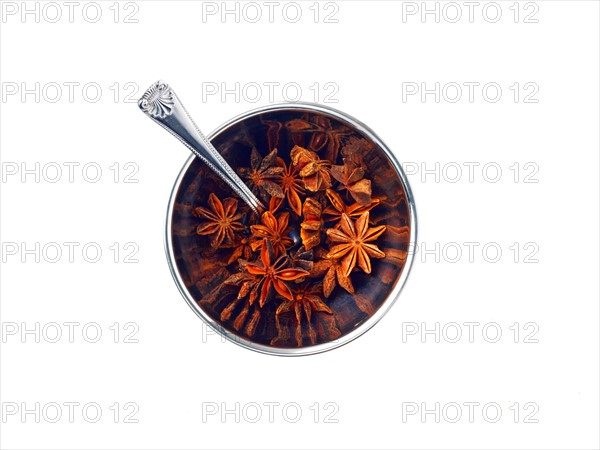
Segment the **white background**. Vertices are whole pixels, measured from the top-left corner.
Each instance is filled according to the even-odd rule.
[[[317,5],[321,13],[315,24],[313,2],[299,2],[303,16],[295,24],[282,15],[283,1],[269,23],[267,6],[259,2],[264,17],[256,24],[247,21],[255,16],[204,16],[201,2],[138,1],[133,24],[124,19],[136,7],[99,1],[102,16],[95,24],[83,17],[81,1],[70,24],[67,6],[59,1],[62,19],[50,24],[57,12],[39,2],[40,18],[21,14],[22,3],[4,2],[1,29],[1,142],[3,175],[1,209],[3,256],[1,287],[1,402],[0,445],[4,448],[533,448],[599,448],[598,170],[599,166],[599,4],[593,1],[521,3],[516,24],[513,2],[499,2],[503,17],[491,24],[495,11],[478,6],[470,24],[468,7],[461,2],[462,20],[449,24],[456,12],[441,4],[439,24],[433,15],[404,15],[422,3],[337,1],[336,24],[323,21],[332,6]],[[140,113],[124,96],[138,88],[133,100],[158,77],[170,82],[206,133],[236,114],[270,102],[264,83],[279,82],[274,101],[281,101],[283,83],[299,83],[304,101],[313,101],[317,82],[322,103],[325,83],[336,83],[333,105],[371,126],[413,172],[409,177],[419,213],[419,243],[439,253],[419,255],[398,303],[372,331],[348,345],[321,355],[291,359],[259,355],[211,335],[182,299],[170,275],[163,249],[164,214],[172,185],[188,154],[184,148]],[[436,103],[434,95],[402,97],[404,83],[463,85],[463,98],[452,104],[449,89]],[[72,344],[65,335],[56,344],[21,331],[53,323],[78,322]],[[22,253],[22,247],[33,248],[44,244],[78,242],[72,264],[65,248],[58,263]],[[252,104],[255,94],[203,97],[204,83],[264,87],[261,98]],[[79,405],[70,424],[65,402],[98,403],[104,415],[96,424],[85,419]],[[63,418],[50,424],[57,411],[21,416],[22,408],[61,404]],[[80,249],[92,241],[104,250],[99,263],[86,262]],[[95,183],[84,180],[81,167],[90,162],[102,167],[102,177]],[[497,82],[503,95],[496,103],[482,97],[481,86]],[[241,417],[202,414],[212,405],[234,409],[237,401]],[[96,102],[83,98],[82,85],[97,82],[103,96]],[[102,330],[102,339],[90,344],[82,335],[83,325],[90,323]],[[502,257],[494,264],[481,254],[486,242],[501,247]],[[303,416],[295,424],[282,413],[283,404],[298,404]],[[439,402],[440,417],[405,414],[415,405],[433,410]],[[435,329],[436,321],[447,336],[408,334],[412,327]],[[123,411],[126,402],[137,404],[136,423],[125,423]],[[138,246],[137,263],[123,263],[129,241]],[[136,183],[123,183],[127,162],[137,165]],[[452,322],[459,323],[464,335],[456,344],[450,342]],[[503,415],[495,424],[493,411],[483,414],[483,405],[496,403]],[[499,181],[491,168],[486,181],[481,168],[488,163],[503,170]],[[464,82],[480,82],[471,103]],[[256,412],[245,405],[261,404],[263,418],[250,424]],[[23,87],[34,90],[38,82],[40,98],[20,95]],[[478,322],[472,344],[464,322]],[[265,402],[279,402],[271,424]],[[65,162],[79,163],[70,184]],[[525,82],[539,90],[525,103]],[[444,405],[459,403],[463,416],[453,424],[456,411]],[[477,242],[472,263],[464,242]],[[137,326],[136,343],[125,343],[125,336]],[[433,170],[439,162],[439,173],[422,176],[422,164]],[[39,173],[21,177],[22,162]],[[55,164],[63,166],[62,178],[53,184]],[[65,83],[78,83],[71,103]],[[466,163],[479,163],[470,183]],[[466,402],[478,403],[471,423]],[[53,103],[55,84],[62,86],[62,98]],[[117,423],[110,407],[117,402],[121,411]],[[460,180],[453,182],[456,164],[464,169]],[[536,23],[525,23],[525,15],[535,10]],[[121,170],[116,184],[111,166],[116,162]],[[496,327],[503,331],[499,342],[491,343]],[[334,407],[336,424],[323,418]],[[109,247],[119,242],[118,263]],[[114,323],[122,330],[115,344]],[[536,248],[532,263],[523,261]],[[454,264],[456,246],[463,254]],[[321,410],[315,424],[314,403]]]

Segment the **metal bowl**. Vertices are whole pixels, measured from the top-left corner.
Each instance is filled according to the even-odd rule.
[[[169,267],[178,289],[194,312],[212,329],[232,342],[248,349],[267,354],[283,356],[295,356],[315,354],[339,347],[357,338],[376,324],[389,310],[399,296],[409,274],[413,260],[413,252],[408,250],[404,264],[384,300],[370,316],[345,332],[339,337],[331,341],[294,348],[273,346],[258,342],[226,328],[200,305],[197,292],[193,293],[187,284],[178,265],[173,232],[174,216],[177,200],[182,188],[182,183],[196,159],[192,154],[185,163],[173,187],[167,211],[165,244]],[[416,241],[417,229],[416,211],[413,196],[406,176],[401,166],[391,151],[371,129],[354,118],[340,111],[317,104],[305,103],[285,103],[271,105],[251,110],[232,119],[222,125],[208,136],[211,141],[218,138],[225,132],[247,120],[267,113],[288,112],[314,113],[326,116],[339,122],[356,131],[373,143],[381,150],[396,173],[404,191],[409,231],[408,249],[413,249]]]

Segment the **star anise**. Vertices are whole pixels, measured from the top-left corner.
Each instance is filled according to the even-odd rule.
[[[276,260],[271,242],[265,238],[261,247],[260,257],[260,261],[246,264],[246,269],[249,274],[257,276],[260,281],[255,285],[253,289],[258,295],[258,300],[261,308],[270,299],[275,291],[284,298],[289,300],[293,299],[292,289],[286,284],[310,273],[301,269],[288,267],[290,264],[288,255],[283,255]],[[253,301],[251,294],[250,302],[252,305]]]
[[[220,317],[221,322],[229,320],[239,303],[245,300],[242,310],[234,316],[233,327],[238,331],[246,324],[245,330],[246,335],[253,336],[260,317],[260,308],[256,305],[252,305],[256,299],[257,294],[254,295],[254,300],[251,295],[250,299],[246,298],[248,294],[254,292],[252,289],[259,280],[256,276],[245,271],[233,274],[228,279],[223,282],[224,286],[230,285],[237,286],[241,285],[237,295],[221,312]],[[252,313],[250,316],[250,320],[246,320],[252,308]],[[245,267],[245,262],[241,265]]]
[[[331,187],[331,177],[330,172],[331,162],[328,160],[321,160],[316,153],[296,145],[291,151],[290,156],[294,165],[298,168],[306,189],[312,192],[316,192],[322,189],[326,189]]]
[[[318,201],[311,197],[308,197],[305,201],[302,209],[304,220],[300,225],[301,229],[300,234],[303,244],[308,251],[321,243],[321,229],[323,225],[323,221],[321,217],[322,211],[322,206]]]
[[[310,277],[313,278],[322,278],[323,293],[326,298],[328,298],[338,284],[344,289],[351,294],[356,293],[349,276],[344,275],[340,259],[325,258],[316,262],[313,266]]]
[[[343,126],[334,127],[329,119],[322,116],[318,115],[313,117],[308,117],[306,119],[295,119],[288,121],[285,125],[289,132],[293,134],[298,134],[311,133],[310,141],[308,145],[308,149],[318,152],[326,148],[324,158],[334,162],[337,158],[341,142],[341,137],[350,135],[350,131],[347,127]]]
[[[227,265],[231,264],[240,259],[248,260],[252,258],[253,252],[251,245],[251,241],[250,237],[244,236],[236,235],[234,241],[231,245],[226,246],[222,246],[222,248],[232,248],[233,250],[227,262]]]
[[[363,178],[366,172],[366,168],[361,163],[360,158],[352,158],[346,157],[343,165],[335,165],[331,167],[331,174],[333,178],[339,182],[338,190],[345,190],[351,195],[354,200],[363,206],[370,206],[372,192],[370,179]]]
[[[364,212],[354,223],[346,214],[342,214],[342,218],[340,222],[340,229],[328,229],[327,234],[332,242],[335,244],[330,250],[327,257],[336,259],[343,258],[341,262],[343,274],[348,277],[357,264],[366,273],[371,273],[371,264],[370,257],[377,258],[384,258],[385,254],[374,244],[368,243],[374,241],[387,230],[385,225],[369,228],[369,212]]]
[[[254,225],[250,227],[252,234],[255,239],[251,245],[253,251],[257,251],[263,244],[265,238],[270,241],[275,251],[275,255],[281,255],[286,253],[286,248],[293,244],[293,239],[288,236],[289,232],[288,226],[289,218],[289,213],[285,212],[279,214],[278,220],[271,211],[267,211],[262,214],[261,219],[262,224]]]
[[[322,301],[320,297],[322,288],[321,284],[305,283],[293,289],[292,290],[292,298],[284,300],[279,306],[276,311],[276,317],[282,314],[294,311],[296,319],[296,327],[295,336],[297,345],[301,346],[303,341],[302,334],[302,316],[306,316],[307,331],[311,344],[316,343],[316,333],[311,323],[312,312],[321,312],[329,314],[333,314],[332,310]]]
[[[289,255],[291,267],[298,268],[311,272],[313,269],[314,264],[313,257],[313,250],[306,250],[304,246],[301,246],[296,252],[293,252]],[[303,277],[296,280],[297,283],[303,281],[304,277]]]
[[[243,212],[237,212],[238,202],[235,198],[228,198],[221,202],[215,194],[211,193],[208,200],[208,204],[209,208],[197,207],[194,210],[194,214],[198,217],[208,219],[197,226],[196,233],[199,235],[212,235],[211,240],[211,246],[218,249],[223,243],[230,244],[233,242],[235,233],[244,230],[244,226],[239,220],[244,216]]]
[[[288,166],[283,159],[277,157],[277,165],[283,168],[283,170],[276,178],[277,182],[282,189],[285,197],[283,198],[272,196],[270,202],[270,210],[275,211],[280,207],[285,199],[294,212],[299,216],[301,215],[302,202],[299,195],[304,195],[305,191],[303,182],[299,175],[299,171],[292,163]]]
[[[256,148],[253,148],[251,153],[250,162],[251,168],[240,168],[240,174],[249,181],[251,189],[256,195],[260,195],[264,199],[269,199],[269,197],[276,197],[283,198],[284,194],[282,189],[275,181],[276,177],[283,172],[283,168],[276,165],[277,155],[277,149],[273,150],[262,159]]]
[[[362,205],[357,202],[349,206],[346,205],[339,194],[331,189],[327,189],[326,194],[332,206],[328,206],[323,212],[323,216],[327,222],[334,221],[338,222],[341,220],[342,214],[346,214],[351,218],[355,219],[359,217],[365,212],[369,211],[379,204],[381,200],[380,198],[372,197],[369,205]]]

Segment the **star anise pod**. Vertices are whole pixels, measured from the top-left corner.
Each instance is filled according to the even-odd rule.
[[[268,239],[264,239],[261,249],[260,256],[260,261],[252,263],[247,263],[246,268],[247,272],[252,275],[256,275],[260,280],[254,287],[253,290],[258,293],[258,300],[261,307],[270,299],[275,291],[284,298],[290,300],[294,298],[291,290],[287,283],[310,273],[301,269],[288,267],[290,264],[288,255],[283,255],[276,260],[272,245]],[[252,296],[249,303],[253,303]]]
[[[321,217],[322,211],[322,206],[318,201],[311,197],[308,197],[305,201],[302,209],[304,220],[300,225],[301,229],[300,234],[304,247],[309,250],[320,244],[321,240],[321,230],[324,222]]]
[[[355,290],[349,276],[344,275],[340,259],[325,258],[314,263],[310,276],[310,278],[322,278],[323,293],[326,298],[328,298],[338,284],[344,289],[351,294],[355,294]]]
[[[305,191],[304,184],[300,177],[298,169],[291,163],[288,167],[282,158],[277,158],[277,165],[283,168],[283,171],[276,177],[276,181],[282,189],[285,198],[283,198],[272,196],[270,202],[270,210],[275,211],[280,207],[286,198],[291,209],[299,216],[301,215],[302,201],[301,203],[300,195],[304,195]]]
[[[294,311],[297,323],[296,326],[295,338],[298,346],[302,346],[302,316],[306,316],[307,328],[307,333],[312,344],[316,343],[316,333],[311,323],[312,312],[321,312],[333,315],[333,311],[324,303],[320,297],[322,288],[321,284],[305,283],[293,289],[292,290],[292,298],[284,300],[279,306],[276,311],[276,317],[282,314]]]
[[[276,177],[282,173],[283,168],[276,165],[277,155],[277,149],[273,150],[263,158],[262,158],[256,148],[253,148],[251,153],[250,162],[251,168],[240,168],[240,174],[249,181],[251,189],[256,195],[260,195],[264,199],[268,199],[272,196],[282,198],[284,197],[283,189],[275,182]]]
[[[261,219],[262,224],[252,225],[250,228],[253,236],[256,240],[251,245],[253,251],[259,250],[263,244],[265,238],[270,241],[275,251],[275,255],[281,255],[286,253],[286,248],[293,244],[293,239],[288,236],[289,232],[288,226],[289,218],[289,213],[285,212],[281,213],[277,219],[271,211],[267,211],[262,214]]]
[[[346,157],[343,165],[335,165],[331,167],[331,174],[333,178],[339,182],[338,190],[347,190],[354,200],[363,206],[370,206],[372,192],[370,180],[365,178],[366,168],[361,163],[360,158],[352,158]]]
[[[312,192],[316,192],[322,189],[326,189],[331,187],[331,177],[330,172],[331,162],[328,160],[321,160],[316,153],[296,145],[291,151],[290,156],[294,165],[298,168],[306,189]]]
[[[362,205],[357,202],[349,206],[346,205],[339,194],[331,189],[327,189],[326,194],[332,206],[328,206],[323,212],[323,216],[327,222],[334,221],[338,222],[341,220],[342,214],[346,214],[351,218],[355,219],[359,217],[365,212],[369,211],[380,204],[381,198],[372,197],[369,205]]]
[[[222,246],[222,248],[232,248],[233,250],[226,264],[229,265],[240,259],[247,260],[251,259],[253,255],[253,251],[251,245],[251,241],[250,237],[244,236],[236,235],[234,241],[231,245],[226,246]]]
[[[224,281],[223,285],[230,285],[241,286],[236,297],[221,311],[220,318],[221,321],[226,321],[230,319],[238,304],[246,298],[249,293],[254,293],[253,288],[260,280],[255,276],[245,271],[233,274],[228,279]],[[252,295],[250,299],[246,299],[242,310],[235,316],[233,324],[234,328],[239,331],[246,323],[245,331],[246,335],[253,336],[260,317],[260,308],[256,305],[252,306],[256,298],[256,293],[253,300]],[[251,309],[253,310],[250,316],[250,320],[246,321]],[[245,261],[240,265],[245,267]]]
[[[294,134],[302,134],[311,133],[310,140],[308,146],[310,150],[318,152],[325,148],[324,158],[334,162],[337,158],[341,142],[341,137],[350,135],[350,131],[347,127],[343,126],[334,127],[329,119],[319,115],[311,117],[307,116],[306,119],[292,119],[285,124],[288,131],[294,136]]]
[[[387,230],[385,225],[369,228],[369,212],[364,212],[354,223],[346,214],[342,214],[342,218],[340,224],[340,229],[328,229],[327,234],[332,242],[335,244],[330,250],[327,257],[336,259],[343,258],[341,262],[343,274],[348,277],[357,264],[366,273],[371,273],[371,264],[370,257],[377,258],[384,258],[385,254],[374,244],[368,243],[374,241]]]
[[[306,250],[304,246],[301,246],[297,251],[289,254],[290,262],[291,266],[295,268],[299,268],[308,272],[312,272],[314,264],[313,257],[313,250]],[[297,283],[303,281],[305,277],[303,277],[296,280]]]
[[[351,134],[350,130],[345,126],[340,125],[334,126],[329,118],[327,118],[317,114],[313,119],[313,121],[317,126],[321,128],[321,131],[313,134],[308,148],[318,151],[322,148],[326,147],[325,158],[334,161],[337,159],[338,154],[341,143],[341,137]]]
[[[208,204],[209,208],[197,207],[194,210],[194,214],[198,217],[208,219],[197,226],[196,233],[199,235],[212,235],[211,240],[211,246],[218,249],[223,243],[230,244],[233,242],[235,233],[240,232],[244,230],[244,226],[239,220],[244,216],[243,212],[237,212],[238,200],[233,198],[228,198],[221,202],[215,194],[211,193],[208,200]]]

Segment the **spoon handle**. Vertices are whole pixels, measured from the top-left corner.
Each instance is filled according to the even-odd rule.
[[[198,128],[171,87],[164,82],[159,80],[150,87],[138,101],[138,105],[143,112],[178,139],[213,171],[221,177],[255,213],[259,215],[259,208],[264,209],[264,206],[240,178]]]

